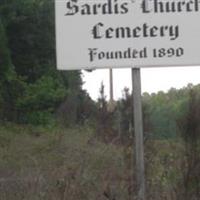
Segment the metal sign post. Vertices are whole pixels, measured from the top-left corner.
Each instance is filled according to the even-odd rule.
[[[113,112],[115,108],[114,98],[113,93],[113,71],[111,67],[109,70],[109,77],[110,91],[110,98],[108,106],[108,110],[111,112]]]
[[[133,100],[133,108],[134,126],[135,142],[136,162],[136,172],[137,192],[138,197],[137,200],[145,200],[145,175],[144,158],[144,154],[143,135],[143,127],[142,110],[141,91],[141,80],[140,69],[138,68],[132,68],[132,80]]]

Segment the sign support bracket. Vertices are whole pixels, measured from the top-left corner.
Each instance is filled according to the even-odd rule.
[[[137,200],[145,200],[145,176],[144,157],[144,153],[143,134],[143,124],[142,109],[141,90],[141,77],[140,68],[132,68],[132,84],[133,104],[133,115],[134,123],[135,147],[136,167],[136,173],[137,193]]]

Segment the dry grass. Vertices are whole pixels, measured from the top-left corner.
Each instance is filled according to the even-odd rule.
[[[135,194],[134,190],[135,186],[132,180],[133,176],[133,151],[131,146],[127,147],[114,144],[106,144],[96,139],[92,130],[86,127],[70,129],[52,128],[46,129],[12,125],[0,127],[0,200],[132,200]],[[174,141],[147,141],[145,146],[146,162],[147,192],[147,200],[180,200],[179,196],[182,185],[182,179],[181,168],[183,147],[180,142]]]
[[[126,166],[124,160],[124,152],[123,148],[115,145],[102,143],[94,139],[94,136],[91,130],[86,128],[69,130],[56,129],[49,132],[46,130],[38,130],[33,128],[15,127],[16,128],[6,127],[0,129],[0,136],[1,140],[0,149],[0,200],[80,200],[104,200],[108,199],[112,200],[129,199],[129,193],[128,189],[130,172]]]

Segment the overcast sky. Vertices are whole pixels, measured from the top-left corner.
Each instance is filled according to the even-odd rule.
[[[171,87],[177,88],[181,88],[185,86],[189,83],[198,84],[200,83],[200,67],[193,67],[179,67],[157,68],[149,68],[141,69],[142,88],[142,92],[146,92],[151,93],[161,91],[168,91]],[[94,100],[98,98],[99,94],[99,90],[102,80],[105,86],[105,90],[108,100],[109,98],[109,69],[99,69],[92,72],[83,72],[84,89],[86,89]],[[122,97],[122,91],[125,86],[131,89],[131,69],[113,69],[114,89],[114,98],[117,99]]]

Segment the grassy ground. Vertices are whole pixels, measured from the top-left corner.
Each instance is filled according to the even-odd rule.
[[[69,129],[55,128],[38,128],[19,126],[10,124],[5,126],[0,126],[0,200],[98,200],[132,200],[135,195],[135,189],[134,181],[131,181],[134,176],[134,172],[132,164],[133,153],[131,147],[113,144],[106,144],[96,139],[95,134],[92,130],[86,127]],[[176,191],[179,187],[181,179],[180,167],[181,163],[180,158],[180,153],[183,147],[175,141],[154,141],[147,142],[145,146],[146,162],[147,190],[148,200],[159,200],[163,199],[170,200],[177,199]]]
[[[20,200],[24,199],[29,200],[49,199],[47,200],[79,200],[110,199],[116,196],[120,199],[128,199],[127,183],[126,168],[124,162],[123,151],[122,147],[102,143],[94,139],[94,134],[90,129],[84,128],[80,129],[78,128],[65,130],[61,129],[49,130],[37,129],[30,127],[11,126],[1,127],[0,132],[0,200]]]

